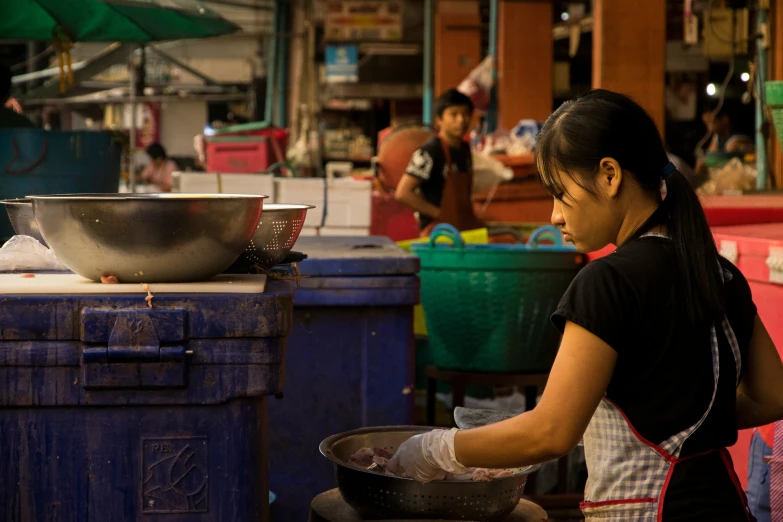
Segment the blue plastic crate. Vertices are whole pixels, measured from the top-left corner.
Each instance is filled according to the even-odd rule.
[[[265,294],[192,294],[156,296],[152,310],[139,296],[4,296],[0,301],[0,513],[2,522],[55,521],[59,522],[122,521],[219,522],[269,520],[267,396],[283,391],[283,364],[293,311],[292,284],[269,281]]]
[[[62,193],[98,193],[117,192],[119,186],[121,161],[121,144],[115,140],[110,132],[96,131],[47,131],[39,129],[0,129],[0,199],[20,198],[30,195]],[[14,234],[4,208],[0,212],[0,245]]]
[[[318,445],[327,436],[364,426],[411,424],[413,419],[415,353],[414,349],[413,308],[419,300],[418,258],[405,252],[386,237],[347,238],[343,237],[315,238],[299,238],[295,248],[310,257],[299,265],[304,276],[294,298],[294,320],[286,361],[286,388],[283,400],[270,400],[270,426],[271,487],[277,495],[279,520],[295,522],[308,520],[310,502],[315,496],[336,486],[333,467],[318,451]]]

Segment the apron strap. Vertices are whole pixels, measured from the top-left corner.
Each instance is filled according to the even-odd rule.
[[[446,168],[447,175],[452,175],[453,165],[452,157],[449,145],[442,139],[444,138],[438,137],[441,144],[442,149],[444,153]]]

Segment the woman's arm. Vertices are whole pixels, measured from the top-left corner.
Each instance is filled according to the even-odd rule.
[[[577,445],[605,392],[612,376],[618,354],[605,342],[587,330],[571,322],[567,322],[558,353],[539,404],[533,409],[511,419],[484,427],[457,432],[454,441],[455,455],[463,466],[499,468],[524,466],[542,462],[565,455]]]
[[[743,377],[737,390],[736,416],[739,430],[765,425],[783,419],[783,364],[777,350],[760,318],[756,316]]]

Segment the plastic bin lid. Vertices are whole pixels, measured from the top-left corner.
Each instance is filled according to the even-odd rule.
[[[741,225],[731,226],[716,226],[711,228],[714,235],[718,235],[724,237],[733,236],[739,238],[758,239],[772,241],[779,241],[783,240],[783,223],[766,223],[764,224]]]
[[[239,142],[260,142],[267,141],[267,137],[261,136],[210,136],[205,139],[209,143]]]
[[[215,130],[215,134],[226,134],[240,132],[249,132],[263,130],[272,130],[276,128],[271,123],[264,121],[256,121],[243,124],[239,124],[218,129]]]
[[[293,249],[308,255],[308,259],[298,264],[302,275],[313,277],[335,276],[352,277],[356,276],[413,275],[419,272],[420,262],[417,256],[407,253],[389,238],[380,236],[371,236],[367,237],[300,237]]]

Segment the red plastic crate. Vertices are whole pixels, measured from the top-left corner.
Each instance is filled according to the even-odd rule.
[[[724,196],[705,196],[701,198],[706,217],[710,226],[725,226],[748,225],[763,223],[783,223],[783,195],[767,194],[758,195]]]
[[[779,271],[771,271],[767,263],[778,258],[783,259],[783,223],[720,227],[713,227],[713,233],[718,247],[722,254],[734,263],[748,280],[758,312],[779,352],[783,357],[783,277]],[[739,441],[730,449],[736,470],[744,486],[746,482],[749,445],[752,430],[745,430],[740,433]]]
[[[394,198],[394,194],[375,191],[372,197],[372,209],[370,234],[389,237],[394,241],[400,241],[418,238],[420,234],[418,224],[412,211]]]
[[[272,164],[285,161],[285,155],[288,143],[288,130],[277,128],[261,128],[233,131],[224,131],[219,134],[206,138],[206,166],[208,171],[214,172],[237,173],[250,173],[267,171]]]

